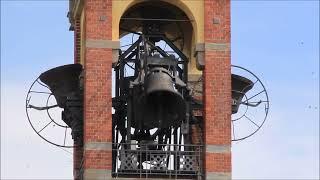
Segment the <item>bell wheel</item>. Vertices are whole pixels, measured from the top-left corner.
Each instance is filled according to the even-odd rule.
[[[32,84],[27,94],[25,107],[28,121],[35,133],[48,143],[61,147],[70,148],[74,147],[73,141],[71,135],[71,129],[61,118],[61,116],[63,109],[58,106],[55,98],[50,90],[48,86],[41,82],[40,78],[37,78]]]
[[[264,85],[260,79],[256,75],[250,71],[242,67],[233,65],[231,70],[232,72],[232,106],[231,129],[231,135],[232,141],[238,141],[243,140],[250,137],[259,131],[264,124],[267,118],[269,111],[269,99],[267,91]]]

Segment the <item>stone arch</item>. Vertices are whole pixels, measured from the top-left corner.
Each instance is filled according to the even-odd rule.
[[[190,21],[191,28],[185,28],[187,33],[190,33],[186,39],[191,42],[185,44],[186,46],[184,52],[190,59],[190,65],[189,69],[195,72],[195,60],[193,56],[195,44],[203,42],[203,15],[202,4],[198,2],[193,5],[194,1],[173,0],[175,1],[169,0],[152,1],[142,0],[128,0],[126,1],[113,1],[112,12],[112,20],[113,28],[112,36],[113,40],[117,40],[121,37],[122,33],[120,29],[121,18],[129,11],[138,6],[141,5],[150,3],[155,4],[162,4],[165,6],[172,6],[169,8],[175,7],[179,11],[183,12]],[[197,8],[196,6],[200,6],[202,8]]]
[[[186,13],[189,18],[189,19],[193,20],[192,22],[195,38],[195,42],[200,43],[204,42],[204,2],[199,3],[199,1],[179,0],[161,0],[155,2],[166,2],[173,5],[177,7],[185,13]],[[131,7],[137,4],[142,3],[148,1],[146,0],[124,0],[120,1],[113,1],[112,6],[112,25],[113,29],[112,38],[113,40],[117,40],[119,37],[119,29],[118,29],[120,21],[121,16]]]

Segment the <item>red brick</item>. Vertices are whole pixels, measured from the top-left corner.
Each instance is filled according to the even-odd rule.
[[[111,169],[112,167],[112,151],[110,150],[86,150],[84,154],[85,157],[84,166],[85,169]]]
[[[206,157],[205,170],[208,172],[231,172],[231,153],[206,153]]]
[[[204,143],[210,145],[231,145],[231,61],[230,49],[225,49],[221,50],[205,50],[205,69],[203,73],[203,87],[204,113]],[[230,44],[230,0],[205,0],[205,20],[204,35],[205,43],[223,43]],[[205,172],[231,172],[231,153],[206,153],[205,158]],[[216,18],[220,23],[213,23]]]
[[[84,145],[88,142],[112,142],[112,114],[111,110],[112,102],[111,90],[112,86],[111,80],[112,72],[112,50],[107,48],[86,48],[84,55],[85,62],[84,63]],[[111,22],[111,7],[112,3],[111,0],[86,0],[84,5],[85,21],[84,20],[85,39],[96,40],[110,40],[112,31]],[[83,167],[85,169],[111,169],[112,161],[112,155],[111,151],[95,150],[84,150],[83,155],[84,162]],[[74,160],[78,162],[79,159]],[[105,16],[107,18],[103,20]]]

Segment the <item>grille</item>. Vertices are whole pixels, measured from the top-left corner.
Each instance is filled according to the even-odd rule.
[[[113,168],[112,175],[115,177],[130,177],[143,178],[162,177],[173,178],[202,179],[203,175],[202,170],[202,159],[203,145],[183,145],[161,144],[137,144],[121,143],[117,143],[113,145]]]

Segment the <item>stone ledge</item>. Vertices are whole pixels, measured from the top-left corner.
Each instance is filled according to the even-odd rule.
[[[231,173],[215,172],[207,172],[206,175],[206,180],[231,180],[232,178]]]
[[[205,43],[204,47],[205,45],[205,50],[229,50],[230,48],[230,43]]]
[[[110,142],[86,142],[84,145],[84,149],[87,150],[112,150],[112,143]]]
[[[110,170],[104,169],[85,169],[83,175],[83,179],[86,180],[103,180],[112,179],[111,172]]]
[[[100,40],[90,39],[86,39],[86,47],[91,48],[105,48],[116,49],[120,49],[120,43],[119,41],[105,40]]]
[[[206,152],[211,153],[231,153],[231,145],[208,145],[207,143],[206,148]]]

